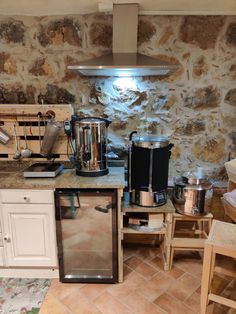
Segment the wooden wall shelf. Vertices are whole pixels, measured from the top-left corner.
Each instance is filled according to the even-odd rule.
[[[28,146],[32,153],[31,157],[23,159],[26,160],[43,161],[47,159],[40,155],[40,139],[43,140],[43,136],[48,119],[54,115],[56,121],[62,122],[65,120],[70,120],[74,110],[70,104],[41,105],[35,104],[24,105],[20,104],[11,104],[7,105],[1,105],[0,122],[1,127],[11,138],[9,142],[5,145],[0,143],[0,160],[13,160],[16,150],[16,144],[14,136],[14,124],[16,131],[17,137],[20,148],[25,148],[24,127],[25,127]],[[60,131],[58,138],[54,146],[52,154],[55,154],[57,160],[68,160],[67,155],[67,138],[63,128]],[[38,116],[40,112],[41,116]]]

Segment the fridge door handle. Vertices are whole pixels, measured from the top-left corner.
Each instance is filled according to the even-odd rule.
[[[111,210],[113,207],[112,203],[111,203],[109,204],[108,205],[104,207],[105,206],[99,206],[101,205],[95,206],[95,208],[94,209],[103,213],[108,213],[110,208]]]

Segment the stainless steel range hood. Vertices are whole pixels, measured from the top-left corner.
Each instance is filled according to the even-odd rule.
[[[68,69],[77,71],[86,76],[120,76],[118,77],[127,76],[166,76],[171,74],[179,67],[161,60],[137,53],[137,43],[138,21],[138,4],[113,4],[113,53],[96,58],[84,61],[77,65],[69,65]]]

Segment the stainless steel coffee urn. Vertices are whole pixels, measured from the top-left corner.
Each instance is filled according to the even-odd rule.
[[[209,211],[211,207],[212,196],[213,192],[212,189],[212,185],[205,176],[200,176],[195,172],[189,172],[180,177],[174,179],[174,183],[173,196],[173,203],[177,211],[182,214],[193,216],[202,216],[206,215]]]
[[[129,184],[129,190],[131,198],[131,202],[140,206],[151,207],[159,206],[165,204],[167,200],[168,173],[170,153],[173,144],[169,144],[167,137],[149,135],[141,136],[135,136],[133,139],[133,134],[138,132],[135,131],[130,134],[130,140],[132,144],[129,150],[128,170]]]
[[[77,116],[73,116],[72,122],[73,132],[73,136],[75,140],[75,158],[76,174],[82,176],[94,177],[108,174],[109,170],[108,171],[107,155],[107,128],[111,122],[106,119],[95,117],[87,117],[81,118]]]

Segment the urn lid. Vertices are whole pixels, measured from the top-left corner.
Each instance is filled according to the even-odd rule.
[[[167,137],[161,136],[147,135],[139,136],[132,138],[133,145],[139,147],[148,148],[150,149],[167,147],[169,145],[169,141]]]

